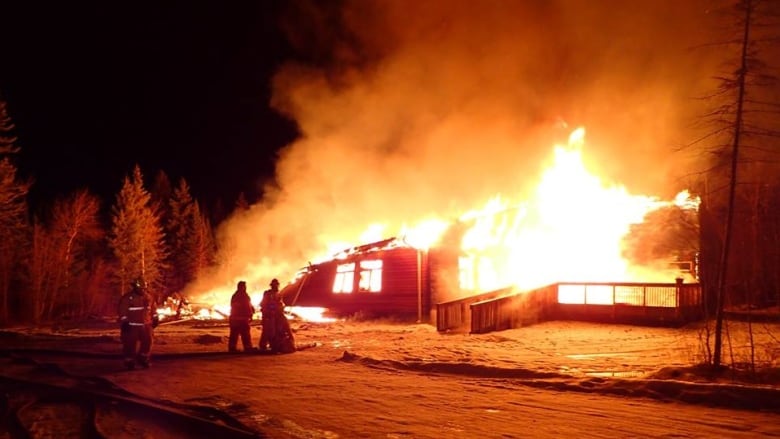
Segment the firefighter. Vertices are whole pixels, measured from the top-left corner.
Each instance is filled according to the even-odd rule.
[[[253,351],[251,339],[250,325],[254,312],[250,297],[247,292],[246,281],[239,281],[237,285],[237,289],[231,297],[231,306],[229,318],[229,329],[228,352],[237,352],[237,341],[240,336],[244,352],[249,352]]]
[[[270,283],[270,288],[264,291],[260,306],[262,318],[262,328],[261,337],[258,349],[262,352],[270,351],[273,345],[273,341],[276,335],[277,319],[279,314],[283,309],[283,304],[278,296],[279,292],[279,281],[274,278]]]
[[[118,312],[121,330],[121,339],[123,346],[124,365],[131,370],[135,368],[136,364],[147,369],[150,365],[150,355],[153,339],[153,328],[157,326],[159,321],[156,310],[156,305],[153,298],[147,291],[144,283],[141,279],[133,281],[131,290],[124,294],[119,301]]]
[[[294,337],[289,323],[284,313],[284,304],[280,298],[280,306],[277,314],[275,336],[272,340],[271,347],[272,352],[279,353],[291,353],[296,351],[296,347]]]
[[[260,343],[260,352],[283,353],[293,353],[296,349],[293,334],[284,312],[285,305],[279,291],[279,280],[273,279],[270,284],[271,288],[265,291],[263,297],[261,304],[261,309],[263,321],[262,326],[262,333]]]

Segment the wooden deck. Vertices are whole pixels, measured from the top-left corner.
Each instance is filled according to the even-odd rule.
[[[466,327],[473,333],[483,333],[514,328],[549,320],[582,320],[634,324],[674,326],[703,318],[701,284],[665,283],[566,283],[553,284],[531,291],[514,291],[510,288],[468,297],[445,303],[437,304],[437,330],[444,331]]]

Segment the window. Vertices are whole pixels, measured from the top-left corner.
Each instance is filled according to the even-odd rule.
[[[382,287],[382,274],[383,260],[365,260],[360,262],[359,291],[377,293],[381,291]]]
[[[337,266],[336,274],[333,286],[333,293],[340,294],[349,294],[353,292],[354,285],[355,263],[349,263],[347,264],[342,264]]]

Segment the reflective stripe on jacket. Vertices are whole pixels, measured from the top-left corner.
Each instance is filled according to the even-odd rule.
[[[155,311],[152,297],[147,293],[140,293],[136,291],[132,291],[122,296],[120,300],[118,312],[119,316],[122,321],[127,321],[134,326],[152,323],[152,316]]]

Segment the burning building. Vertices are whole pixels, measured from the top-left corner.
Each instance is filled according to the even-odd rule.
[[[220,236],[226,255],[220,271],[190,287],[208,302],[226,302],[235,281],[245,278],[253,291],[261,291],[272,277],[295,280],[284,290],[287,304],[323,307],[340,314],[369,313],[410,314],[427,321],[440,303],[504,291],[529,292],[557,283],[642,282],[674,284],[679,275],[688,284],[697,282],[694,271],[670,270],[669,265],[695,265],[696,228],[672,226],[674,216],[696,217],[695,197],[668,199],[690,183],[680,180],[692,158],[671,151],[681,138],[699,137],[687,130],[689,116],[698,114],[700,104],[689,99],[693,91],[707,86],[716,59],[691,53],[703,27],[685,25],[702,19],[704,4],[644,2],[629,8],[562,2],[393,2],[318,3],[311,14],[296,14],[284,25],[302,56],[280,66],[272,81],[272,107],[295,122],[301,137],[278,152],[273,182],[263,182],[262,200],[222,224]],[[588,126],[597,136],[584,164],[582,150],[584,130],[572,130],[571,121]],[[439,220],[448,227],[417,233],[420,219]],[[619,291],[616,301],[633,301],[635,293]],[[585,305],[597,298],[592,287],[582,294]],[[657,215],[648,224],[646,214],[668,208],[669,215]],[[663,194],[662,199],[638,194]],[[428,238],[422,244],[413,235]]]
[[[288,306],[321,307],[336,315],[351,315],[363,313],[369,315],[406,315],[427,316],[431,308],[431,289],[430,263],[427,253],[409,245],[401,239],[393,238],[360,246],[342,252],[332,260],[306,267],[298,274],[295,281],[284,288],[282,293]]]
[[[579,153],[585,131],[575,129],[566,147],[556,146],[555,163],[544,173],[535,195],[521,203],[511,204],[496,196],[481,209],[468,212],[456,221],[426,232],[427,242],[412,238],[420,232],[407,229],[403,237],[382,240],[350,248],[323,262],[307,265],[283,291],[286,303],[293,306],[325,308],[334,315],[392,315],[414,316],[420,321],[441,320],[439,313],[451,314],[453,307],[460,307],[456,319],[460,325],[475,304],[510,296],[524,296],[521,307],[516,300],[511,307],[525,310],[526,315],[512,317],[517,320],[538,320],[540,313],[556,313],[566,318],[599,317],[616,319],[615,309],[621,308],[620,316],[639,317],[650,315],[649,320],[668,321],[696,317],[701,300],[699,287],[681,287],[696,283],[697,200],[683,190],[673,201],[665,202],[653,197],[631,195],[622,187],[605,185],[586,170]]]

